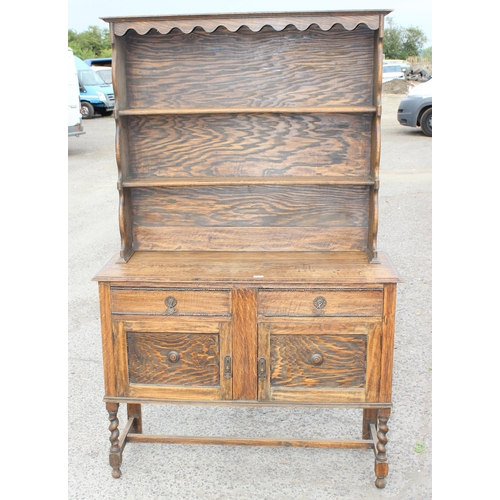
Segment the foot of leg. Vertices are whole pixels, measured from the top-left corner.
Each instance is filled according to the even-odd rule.
[[[109,456],[109,462],[112,468],[112,476],[118,479],[121,475],[120,467],[122,459],[122,451],[119,445],[119,429],[118,431],[119,422],[117,415],[119,405],[116,403],[106,403],[106,407],[109,414],[110,425],[109,426],[109,431],[111,432],[110,439],[111,444]]]

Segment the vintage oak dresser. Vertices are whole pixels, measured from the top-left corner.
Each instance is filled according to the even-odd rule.
[[[119,477],[125,443],[146,442],[374,449],[376,486],[384,488],[388,471],[386,448],[391,397],[396,287],[399,277],[388,256],[377,250],[383,24],[387,11],[338,12],[106,18],[112,38],[121,251],[93,278],[99,284],[106,405],[109,414],[112,476]],[[167,404],[358,408],[364,413],[359,440],[277,439],[148,435],[142,432],[141,404]],[[127,404],[128,420],[120,431],[117,415],[119,404]]]

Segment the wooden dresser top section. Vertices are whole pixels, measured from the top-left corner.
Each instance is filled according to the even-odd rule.
[[[383,26],[383,16],[389,14],[392,10],[356,10],[354,11],[297,12],[279,13],[224,14],[159,16],[136,16],[104,17],[100,19],[112,24],[112,33],[118,36],[122,36],[130,29],[134,30],[139,34],[146,34],[153,28],[164,35],[176,28],[185,33],[190,33],[196,28],[201,28],[210,33],[221,27],[233,32],[244,26],[255,32],[260,30],[267,25],[272,27],[279,32],[291,24],[301,31],[308,29],[312,24],[316,24],[324,31],[331,29],[335,24],[340,24],[347,30],[352,30],[362,23],[366,25],[372,30],[376,30]]]
[[[118,254],[94,277],[92,281],[135,283],[139,284],[152,283],[174,286],[184,285],[200,288],[214,286],[237,287],[262,287],[281,288],[285,285],[295,284],[299,286],[311,287],[395,283],[402,281],[386,253],[379,252],[380,264],[370,264],[365,254],[354,252],[135,252],[127,263],[121,263]]]

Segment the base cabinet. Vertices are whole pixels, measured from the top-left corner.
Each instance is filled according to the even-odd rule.
[[[114,477],[119,477],[123,450],[127,442],[156,442],[210,444],[236,444],[338,448],[373,448],[375,455],[377,486],[383,487],[388,469],[384,450],[390,409],[395,300],[395,283],[341,284],[314,288],[303,282],[303,287],[233,286],[229,288],[205,288],[169,287],[141,278],[140,286],[133,280],[129,282],[100,280],[102,330],[106,391],[105,401],[110,415],[111,446],[110,459]],[[363,426],[358,440],[255,439],[153,435],[143,435],[141,405],[154,403],[202,405],[207,404],[300,407],[363,408]],[[127,404],[128,421],[120,434],[116,412],[120,403]]]

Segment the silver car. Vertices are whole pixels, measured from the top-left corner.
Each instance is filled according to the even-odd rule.
[[[406,98],[401,101],[397,115],[398,122],[402,125],[412,127],[420,127],[425,135],[432,137],[432,79],[417,86],[409,92]]]

